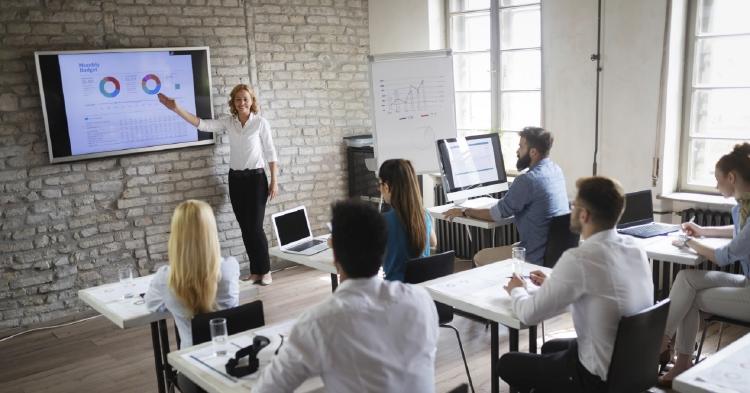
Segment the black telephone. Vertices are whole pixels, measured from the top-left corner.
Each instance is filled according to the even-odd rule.
[[[258,335],[254,337],[253,344],[237,351],[234,358],[229,359],[225,366],[225,369],[228,374],[235,377],[243,377],[251,374],[257,371],[259,367],[259,361],[257,357],[258,353],[264,348],[270,344],[270,341],[267,337]],[[241,359],[246,356],[248,356],[248,362],[247,366],[240,366],[239,363]]]

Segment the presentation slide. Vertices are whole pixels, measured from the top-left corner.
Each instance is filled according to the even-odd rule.
[[[459,137],[456,142],[448,142],[447,145],[450,163],[453,176],[453,187],[458,188],[463,188],[489,182],[498,181],[498,176],[492,142],[492,138],[482,138],[467,140]]]
[[[102,53],[59,55],[59,62],[70,141],[71,153],[75,155],[198,141],[197,129],[158,103],[157,93],[162,93],[176,99],[180,106],[191,113],[196,113],[192,63],[190,55],[171,55],[169,51],[159,52]]]

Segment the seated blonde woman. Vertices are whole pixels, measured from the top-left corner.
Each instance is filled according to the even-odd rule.
[[[187,200],[176,207],[171,223],[171,232],[168,244],[168,253],[169,265],[160,268],[155,274],[145,298],[148,309],[152,311],[168,310],[173,316],[179,333],[182,348],[192,346],[191,318],[198,314],[234,307],[239,304],[239,264],[234,257],[221,258],[216,224],[212,208],[207,203],[196,200]]]

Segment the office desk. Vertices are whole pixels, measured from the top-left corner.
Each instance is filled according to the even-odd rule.
[[[295,320],[291,320],[276,324],[266,326],[229,336],[230,349],[227,356],[217,358],[213,353],[212,343],[208,342],[174,352],[169,353],[168,358],[170,364],[189,379],[209,393],[246,393],[251,391],[253,385],[257,382],[258,372],[242,378],[237,378],[227,375],[223,366],[232,355],[239,349],[252,344],[253,337],[257,334],[271,338],[282,334],[288,337]],[[323,384],[321,378],[317,377],[304,382],[295,392],[312,392],[323,391]]]
[[[425,287],[434,300],[451,306],[458,310],[477,316],[490,322],[491,336],[491,392],[495,393],[499,392],[499,375],[497,367],[499,356],[499,323],[509,328],[509,345],[510,351],[518,351],[519,330],[529,328],[529,351],[536,354],[536,326],[526,326],[516,317],[512,309],[511,298],[503,287],[508,282],[513,270],[511,260],[505,260],[480,267],[456,273],[419,284]],[[525,263],[523,269],[524,275],[533,270],[541,270],[548,274],[551,269]],[[530,288],[535,286],[529,282]]]
[[[333,260],[333,252],[331,248],[325,250],[319,253],[310,256],[288,253],[281,251],[278,246],[276,246],[269,249],[269,255],[285,260],[310,267],[330,274],[332,289],[334,292],[338,284],[338,275]]]
[[[143,300],[138,294],[147,292],[153,275],[134,278],[131,292],[135,294],[134,298],[123,299],[124,288],[119,282],[106,284],[77,291],[79,298],[123,330],[150,324],[158,389],[159,393],[165,393],[168,387],[167,383],[171,378],[171,371],[167,365],[167,353],[169,353],[169,339],[166,319],[171,316],[169,312],[149,312]],[[257,296],[259,290],[250,283],[240,281],[240,293],[251,296]]]
[[[652,262],[652,271],[655,296],[655,300],[667,298],[673,274],[670,274],[669,267],[665,263],[675,264],[683,266],[690,266],[694,267],[706,262],[705,258],[699,255],[693,249],[673,246],[672,241],[677,238],[673,235],[669,236],[658,236],[644,239],[634,238],[638,244],[642,246],[646,252],[648,257]],[[701,238],[699,240],[712,247],[721,247],[729,243],[732,240],[728,238]]]
[[[674,380],[673,389],[681,393],[727,393],[750,392],[750,333],[746,335],[706,359],[680,375]]]
[[[444,213],[452,208],[457,207],[452,203],[427,208],[428,213],[435,219],[450,221],[451,222],[484,229],[495,229],[495,228],[510,224],[513,222],[513,217],[504,218],[500,222],[480,220],[480,219],[464,217],[456,217],[451,221],[446,219]],[[488,204],[484,208],[488,208],[494,204]],[[492,199],[496,205],[497,201],[498,200]]]

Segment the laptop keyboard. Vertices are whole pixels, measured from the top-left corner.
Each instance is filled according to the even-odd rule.
[[[679,225],[666,224],[656,223],[651,223],[643,225],[619,230],[620,234],[621,233],[638,237],[643,238],[647,238],[661,235],[665,234],[679,230]]]
[[[312,239],[314,240],[311,240],[289,248],[289,250],[297,252],[300,252],[320,244],[324,242],[321,240]]]

